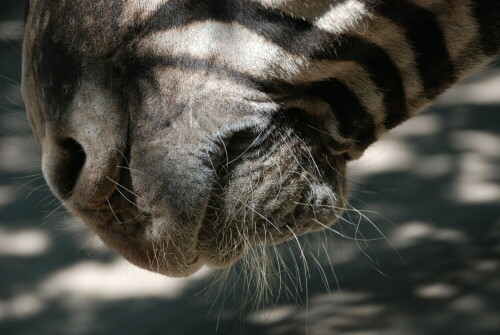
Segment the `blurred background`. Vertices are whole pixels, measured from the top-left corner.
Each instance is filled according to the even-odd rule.
[[[237,268],[221,283],[206,269],[188,279],[172,279],[145,272],[123,261],[91,235],[81,222],[67,214],[51,194],[41,176],[39,150],[27,123],[19,88],[21,65],[22,1],[3,1],[0,5],[0,335],[109,334],[114,331],[123,334],[319,334],[368,335],[500,334],[500,65],[493,65],[450,90],[429,110],[397,128],[367,151],[364,157],[350,166],[351,204],[361,212],[349,211],[345,219],[359,224],[359,232],[346,222],[336,226],[340,234],[332,232],[301,239],[299,243],[308,250],[306,273],[296,241],[283,246],[281,251],[290,265],[291,275],[283,279],[290,291],[276,284],[265,294],[260,310],[252,309],[256,298]],[[370,242],[354,241],[362,236]]]

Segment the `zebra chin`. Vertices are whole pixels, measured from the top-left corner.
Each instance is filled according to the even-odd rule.
[[[171,217],[164,216],[156,217],[149,213],[143,213],[139,210],[128,207],[119,207],[112,203],[114,195],[110,199],[109,205],[103,205],[102,209],[92,210],[75,209],[70,203],[66,204],[72,213],[82,218],[92,231],[96,233],[105,244],[116,251],[129,261],[139,267],[171,277],[183,277],[191,275],[205,265],[215,269],[222,269],[231,266],[243,258],[256,257],[255,248],[261,249],[274,246],[308,233],[325,229],[334,224],[337,218],[342,212],[340,203],[330,190],[319,186],[310,190],[302,201],[287,216],[277,219],[267,213],[258,213],[247,204],[241,207],[246,207],[246,213],[240,213],[241,218],[227,217],[214,219],[214,213],[222,209],[206,208],[207,213],[198,224],[191,223],[190,227],[178,228],[182,223],[173,221]],[[233,208],[233,213],[243,208]]]

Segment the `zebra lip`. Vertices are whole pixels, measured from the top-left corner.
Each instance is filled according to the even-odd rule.
[[[159,217],[155,218],[151,215],[143,214],[139,216],[132,214],[123,214],[123,208],[119,208],[111,202],[105,202],[96,207],[92,206],[80,207],[74,206],[71,201],[66,201],[66,205],[73,214],[81,218],[92,231],[97,234],[104,243],[134,265],[147,270],[172,277],[186,277],[197,271],[204,263],[197,245],[197,241],[190,242],[182,237],[187,234],[170,232],[164,227],[169,227],[165,218]]]

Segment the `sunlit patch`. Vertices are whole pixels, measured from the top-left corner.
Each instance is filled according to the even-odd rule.
[[[481,203],[498,202],[500,198],[500,187],[495,183],[491,182],[491,183],[472,181],[462,181],[456,188],[454,193],[453,193],[457,201],[464,203],[474,204]]]
[[[460,160],[460,164],[461,172],[468,175],[473,176],[477,176],[479,175],[478,179],[487,179],[497,177],[496,173],[499,172],[494,165],[489,162],[487,158],[480,154],[476,153],[463,154]]]
[[[49,249],[51,245],[49,237],[43,231],[35,230],[11,231],[7,231],[1,228],[0,229],[0,256],[30,257],[44,254]]]
[[[349,163],[349,167],[350,171],[354,177],[367,177],[374,174],[392,172],[414,170],[418,174],[424,177],[437,177],[447,173],[451,170],[452,166],[450,155],[441,154],[422,157],[415,155],[411,148],[401,141],[401,136],[408,137],[426,137],[437,133],[442,129],[441,120],[437,115],[429,114],[415,116],[410,122],[406,122],[392,130],[390,134],[380,140],[367,149],[364,154],[359,160]]]
[[[459,298],[452,302],[451,307],[455,310],[462,312],[478,313],[480,311],[485,309],[485,306],[483,300],[480,296],[473,294],[469,294],[471,295],[466,295]]]
[[[376,143],[367,149],[363,155],[359,160],[349,163],[348,168],[354,177],[360,177],[377,173],[397,171],[406,171],[411,168],[415,158],[412,155],[408,147],[402,142],[387,138]]]
[[[124,10],[120,17],[120,21],[121,25],[125,27],[129,25],[131,18],[136,17],[144,20],[150,15],[154,14],[160,6],[169,0],[127,0],[125,3]]]
[[[488,132],[472,131],[457,131],[452,134],[452,141],[453,145],[456,149],[466,151],[460,158],[459,170],[460,174],[458,179],[450,193],[451,197],[462,203],[473,203],[496,202],[500,199],[500,187],[497,182],[498,174],[498,168],[496,163],[500,156],[500,139],[496,136]]]
[[[500,198],[500,187],[496,180],[498,176],[498,170],[493,161],[489,159],[482,154],[478,153],[468,153],[461,156],[460,160],[459,169],[460,174],[458,179],[450,196],[461,202],[470,203],[497,202]]]
[[[204,268],[188,278],[176,279],[163,276],[137,268],[122,259],[118,259],[110,265],[96,262],[82,262],[62,270],[47,279],[43,282],[30,293],[23,293],[6,300],[0,300],[0,319],[19,319],[28,318],[41,313],[53,299],[62,299],[69,308],[78,310],[80,315],[97,302],[110,301],[138,298],[143,299],[148,297],[173,299],[183,296],[186,288],[190,287],[193,282],[207,278],[213,272],[207,268]],[[0,240],[0,246],[4,240]]]
[[[439,132],[442,128],[442,124],[441,119],[438,115],[434,114],[422,114],[417,116],[416,116],[408,122],[406,122],[395,128],[391,132],[391,136],[426,136],[433,135]]]
[[[345,309],[344,313],[349,316],[362,318],[365,317],[372,317],[381,313],[384,309],[385,308],[381,305],[369,304],[364,304],[361,306],[356,306],[351,308],[347,307]]]
[[[423,239],[443,241],[454,243],[463,243],[468,240],[462,231],[451,229],[445,229],[434,226],[428,223],[415,221],[399,225],[394,230],[390,238],[389,239],[395,247],[399,248],[408,247],[418,244]]]
[[[449,284],[443,283],[432,283],[432,284],[421,286],[416,288],[415,293],[418,297],[425,298],[434,298],[436,299],[449,298],[457,294],[457,289]]]
[[[0,21],[0,41],[8,41],[21,40],[23,36],[24,30],[24,25],[23,21],[19,20],[9,20],[5,21]]]
[[[0,207],[8,205],[13,203],[17,201],[18,200],[14,191],[16,190],[12,187],[6,186],[0,186]]]
[[[0,170],[8,171],[29,172],[39,172],[40,165],[39,158],[29,153],[34,151],[34,143],[32,135],[12,135],[2,137],[0,144],[0,157],[3,157],[0,161]]]
[[[442,95],[436,104],[446,104],[447,106],[451,106],[469,104],[496,104],[500,103],[500,96],[499,92],[500,82],[500,70],[491,68],[488,73],[488,77],[478,82],[465,82],[456,86],[455,88]]]
[[[429,178],[434,178],[449,174],[453,168],[453,160],[450,154],[438,154],[436,155],[431,155],[425,156],[418,160],[415,165],[415,173],[422,177]]]
[[[482,154],[486,157],[493,158],[500,158],[500,139],[497,134],[492,133],[484,131],[460,130],[462,131],[454,131],[451,135],[451,143],[454,149],[462,150],[467,151],[471,151]],[[500,87],[499,90],[500,93]]]
[[[483,260],[485,261],[481,261],[476,264],[475,265],[476,270],[483,272],[492,272],[500,268],[500,261],[488,260]]]
[[[352,291],[342,290],[340,294],[332,295],[322,295],[314,297],[311,301],[315,304],[323,304],[327,305],[331,304],[332,300],[336,303],[344,305],[353,304],[358,304],[368,300],[372,298],[372,294],[367,291],[366,292],[362,291]]]
[[[39,313],[43,308],[43,303],[41,299],[37,296],[32,294],[23,294],[17,296],[9,301],[0,301],[0,320],[4,319],[13,318],[21,319],[24,318],[28,318]]]
[[[8,109],[2,109],[0,115],[0,123],[2,130],[7,133],[2,134],[2,138],[0,142],[3,140],[5,134],[17,133],[22,132],[28,135],[32,135],[31,129],[27,121],[26,112],[24,109],[24,103],[21,94],[19,85],[16,79],[7,77],[4,73],[5,80],[9,86],[3,87],[0,98],[4,98],[8,100]],[[38,150],[38,146],[31,146],[30,149],[34,150]]]
[[[487,157],[496,157],[500,156],[500,151],[497,149],[500,148],[500,139],[497,134],[492,133],[484,131],[461,130],[459,131],[454,131],[451,135],[451,143],[454,149],[471,151],[483,154]]]
[[[110,264],[105,264],[97,262],[82,262],[60,271],[42,283],[41,288],[45,295],[52,296],[70,296],[82,299],[92,299],[104,301],[150,297],[160,297],[173,299],[183,295],[185,289],[192,282],[206,277],[212,272],[205,268],[188,278],[172,278],[149,272],[138,268],[120,258]]]
[[[248,318],[248,322],[249,321],[255,324],[262,325],[271,324],[276,323],[282,321],[292,315],[296,310],[296,306],[286,305],[282,305],[273,308],[260,311],[252,313]]]

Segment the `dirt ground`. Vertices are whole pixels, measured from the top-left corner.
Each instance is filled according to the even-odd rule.
[[[219,286],[210,270],[204,270],[189,279],[170,279],[140,270],[125,262],[90,235],[82,223],[65,213],[50,193],[40,174],[40,154],[27,123],[19,90],[22,28],[22,1],[2,1],[0,5],[0,335],[13,335],[154,334],[234,334],[385,335],[500,334],[500,65],[494,65],[450,90],[432,108],[396,129],[368,150],[364,157],[350,166],[351,202],[364,216],[349,210],[345,220],[361,223],[358,235],[352,225],[341,223],[336,227],[345,237],[333,233],[321,234],[298,241],[312,254],[306,257],[309,272],[304,275],[302,259],[295,242],[282,246],[281,251],[286,257],[292,274],[283,280],[290,291],[278,286],[276,278],[268,278],[274,285],[266,294],[259,310],[251,309],[256,303],[255,288],[248,289],[238,267]],[[353,241],[362,234],[369,242]]]

